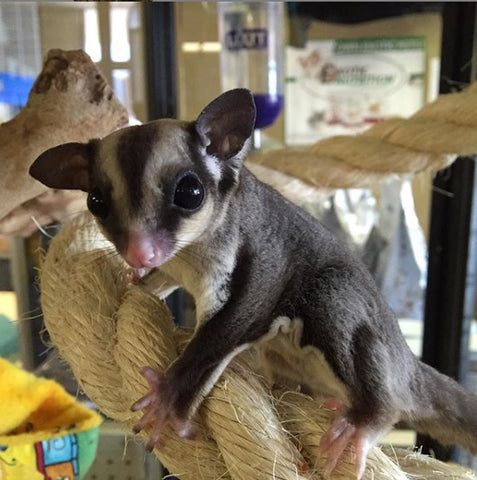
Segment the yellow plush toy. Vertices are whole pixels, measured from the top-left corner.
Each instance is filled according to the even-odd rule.
[[[75,400],[55,381],[37,377],[0,358],[0,480],[39,480],[53,478],[61,478],[65,480],[81,480],[87,472],[96,456],[99,434],[100,416]]]

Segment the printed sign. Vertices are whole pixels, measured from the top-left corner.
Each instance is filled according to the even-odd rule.
[[[234,51],[245,49],[249,50],[254,49],[259,50],[268,48],[268,33],[267,29],[260,28],[248,29],[242,28],[244,29],[232,30],[227,33],[225,39],[227,50]]]
[[[285,137],[287,145],[304,145],[313,143],[327,136],[343,134],[354,134],[364,131],[378,121],[393,116],[409,116],[422,107],[424,99],[425,61],[425,37],[390,37],[388,38],[373,38],[309,41],[304,49],[288,47],[286,60],[287,66],[285,105]]]

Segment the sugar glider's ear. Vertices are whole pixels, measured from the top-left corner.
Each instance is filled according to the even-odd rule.
[[[199,116],[196,122],[196,129],[200,136],[208,154],[213,155],[221,160],[227,160],[237,155],[243,148],[247,140],[252,134],[255,122],[255,117],[256,111],[254,101],[251,92],[246,89],[239,88],[225,92],[206,106]]]
[[[51,148],[44,152],[34,161],[29,170],[31,176],[50,188],[61,189],[74,189],[88,191],[90,184],[90,164],[92,161],[92,149],[90,143],[68,143]]]

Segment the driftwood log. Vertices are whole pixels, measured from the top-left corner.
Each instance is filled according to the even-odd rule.
[[[73,213],[85,209],[84,195],[80,192],[60,192],[50,190],[29,176],[28,170],[32,162],[44,151],[56,145],[68,142],[84,142],[94,137],[102,137],[128,124],[128,116],[127,111],[117,98],[101,73],[87,54],[80,50],[76,51],[51,50],[47,55],[41,72],[37,78],[30,93],[27,104],[13,119],[0,125],[0,233],[28,235],[37,228],[31,217],[33,217],[42,225],[65,219]]]

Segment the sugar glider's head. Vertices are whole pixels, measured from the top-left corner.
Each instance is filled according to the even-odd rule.
[[[234,89],[223,94],[209,104],[193,123],[165,119],[119,130],[100,140],[93,140],[88,143],[69,143],[52,148],[38,157],[30,168],[30,175],[49,187],[59,189],[79,189],[88,193],[87,204],[105,234],[114,244],[119,252],[133,268],[156,267],[167,261],[179,250],[190,244],[212,229],[226,207],[238,183],[242,161],[248,151],[255,120],[255,107],[251,93],[244,89]]]

